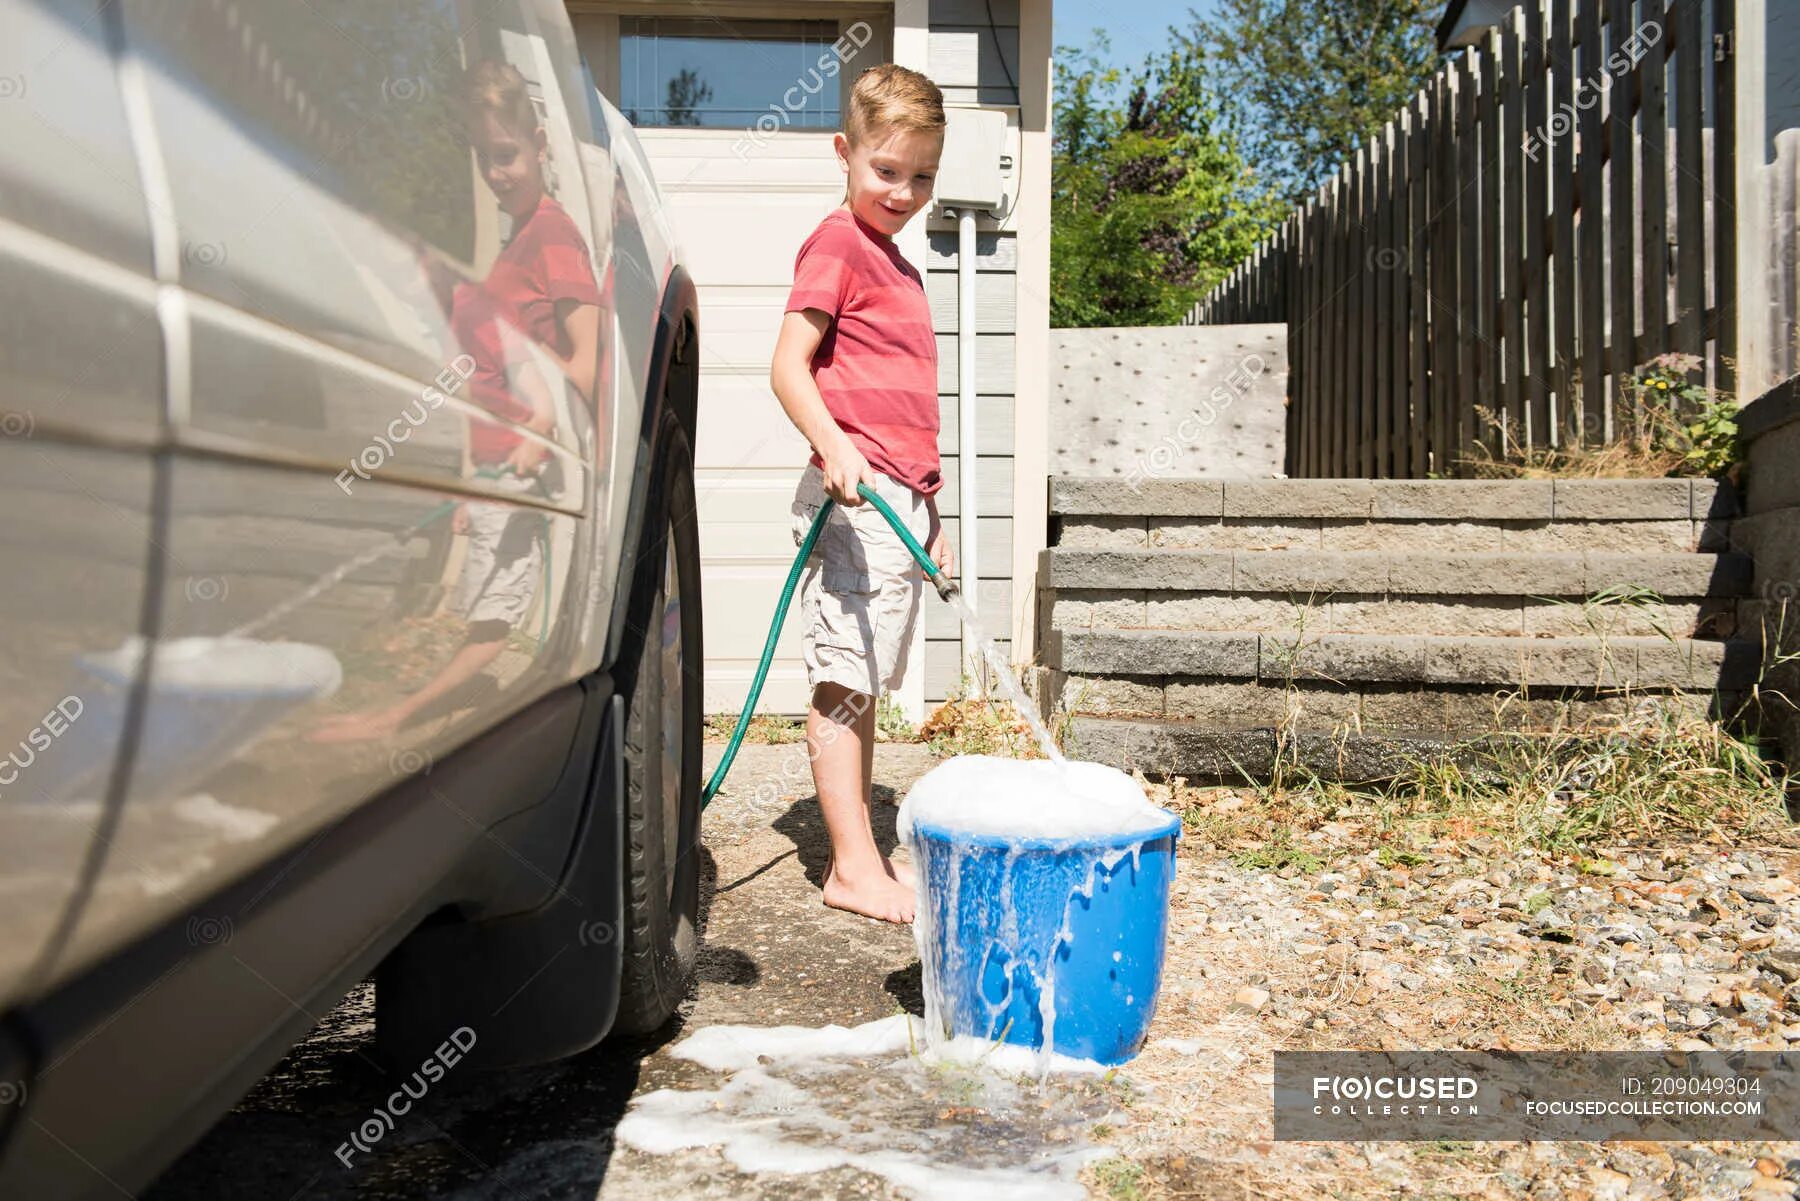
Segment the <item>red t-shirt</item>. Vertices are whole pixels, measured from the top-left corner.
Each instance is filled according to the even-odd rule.
[[[517,394],[508,374],[530,358],[527,338],[566,359],[573,351],[556,319],[556,304],[564,300],[598,305],[601,298],[594,279],[589,250],[577,226],[562,207],[546,195],[501,251],[484,281],[459,284],[453,295],[451,325],[461,347],[476,363],[470,380],[471,396],[484,409],[510,422],[527,423],[534,412],[529,398]],[[515,430],[498,422],[473,421],[470,436],[471,459],[478,464],[503,463],[524,438]]]
[[[812,373],[828,411],[873,468],[922,493],[933,494],[943,485],[938,447],[939,416],[936,344],[923,280],[890,239],[840,207],[828,214],[802,244],[795,262],[795,279],[785,310],[820,309],[833,319],[812,358]],[[816,451],[809,461],[823,463]]]

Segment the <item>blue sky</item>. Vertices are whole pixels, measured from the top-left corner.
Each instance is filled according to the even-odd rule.
[[[1189,8],[1203,15],[1210,15],[1213,5],[1212,0],[1053,0],[1054,45],[1088,45],[1094,28],[1104,29],[1111,40],[1110,64],[1130,70],[1141,63],[1147,54],[1161,51],[1168,43],[1166,31],[1171,24],[1185,28],[1190,22]]]

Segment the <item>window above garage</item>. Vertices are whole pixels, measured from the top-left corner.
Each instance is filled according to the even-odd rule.
[[[842,34],[837,20],[688,18],[622,16],[618,19],[619,109],[638,127],[754,128],[760,118],[788,129],[835,130],[840,122],[841,75],[860,69],[855,57],[844,64],[833,47]]]

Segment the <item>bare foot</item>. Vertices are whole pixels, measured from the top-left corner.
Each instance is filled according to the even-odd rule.
[[[404,719],[388,710],[370,710],[339,714],[319,722],[306,736],[309,741],[320,743],[384,740],[396,735]]]
[[[910,889],[915,888],[916,880],[916,874],[913,868],[907,863],[883,856],[883,865],[887,874],[901,884]]]
[[[912,887],[888,876],[847,881],[837,873],[834,866],[826,876],[823,892],[824,905],[880,920],[904,924],[911,923],[914,915],[914,900]]]

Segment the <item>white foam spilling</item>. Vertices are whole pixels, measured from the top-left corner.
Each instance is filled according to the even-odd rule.
[[[1141,787],[1127,774],[1105,764],[1078,761],[1021,760],[972,755],[952,757],[922,777],[903,800],[897,820],[900,837],[911,846],[914,826],[920,823],[963,833],[1009,839],[1072,843],[1087,839],[1148,835],[1166,828],[1173,815],[1148,801]]]
[[[927,1046],[922,1023],[912,1015],[898,1014],[854,1027],[830,1025],[820,1028],[793,1026],[762,1027],[722,1025],[701,1028],[670,1050],[672,1054],[719,1072],[735,1072],[773,1065],[818,1064],[828,1060],[912,1053],[923,1063],[984,1064],[999,1073],[1023,1075],[1036,1069],[1036,1053],[1026,1048],[966,1036]],[[1054,1055],[1053,1072],[1081,1075],[1101,1075],[1112,1069],[1091,1060]]]
[[[1078,900],[1092,903],[1096,888],[1129,856],[1134,874],[1141,866],[1142,842],[1179,828],[1174,815],[1150,803],[1139,785],[1123,772],[1101,764],[1075,761],[1024,761],[988,756],[963,756],[947,760],[919,780],[902,803],[897,822],[900,837],[912,851],[917,874],[914,933],[922,967],[926,1038],[934,1048],[969,1030],[1006,1036],[1006,1022],[1016,1020],[1015,992],[1034,997],[1039,1049],[1027,1052],[1040,1078],[1051,1070],[1056,1044],[1058,951],[1075,943],[1074,915]],[[998,914],[992,897],[963,898],[963,857],[926,847],[921,828],[1000,851]],[[1015,892],[1021,870],[1041,873],[1052,889],[1067,885],[1064,895],[1046,897],[1027,882],[1024,920]],[[999,975],[998,997],[983,987],[972,997],[967,981],[986,978],[991,968]],[[961,925],[940,932],[938,913],[961,915]],[[1122,952],[1105,947],[1110,963],[1122,963]],[[1124,1006],[1141,1008],[1137,995],[1126,995]]]
[[[1026,719],[1040,748],[1049,760],[1059,764],[1066,761],[1057,746],[1051,733],[1041,718],[1035,705],[1030,702],[1021,689],[1006,655],[1002,654],[994,640],[983,631],[965,595],[958,591],[951,594],[948,601],[957,612],[967,638],[972,639],[989,668],[992,677],[1012,703],[1017,713]]]
[[[1081,1132],[1104,1116],[1093,1099],[1048,1108],[1025,1076],[1034,1056],[1023,1048],[965,1038],[928,1048],[916,1017],[898,1015],[854,1027],[703,1027],[671,1049],[673,1055],[731,1075],[720,1087],[702,1090],[662,1089],[636,1099],[615,1130],[620,1141],[653,1155],[715,1145],[739,1171],[806,1175],[846,1166],[878,1175],[920,1198],[1004,1201],[1086,1197],[1077,1177],[1083,1164],[1108,1153],[1080,1138]],[[1057,1070],[1085,1074],[1107,1071],[1101,1065],[1057,1057]]]
[[[324,698],[337,690],[342,680],[342,669],[335,655],[326,648],[306,643],[265,641],[238,637],[189,637],[155,642],[151,676],[156,689],[190,692],[305,694]],[[130,678],[147,651],[143,637],[131,636],[117,650],[91,656],[89,661],[99,670],[121,679]]]

